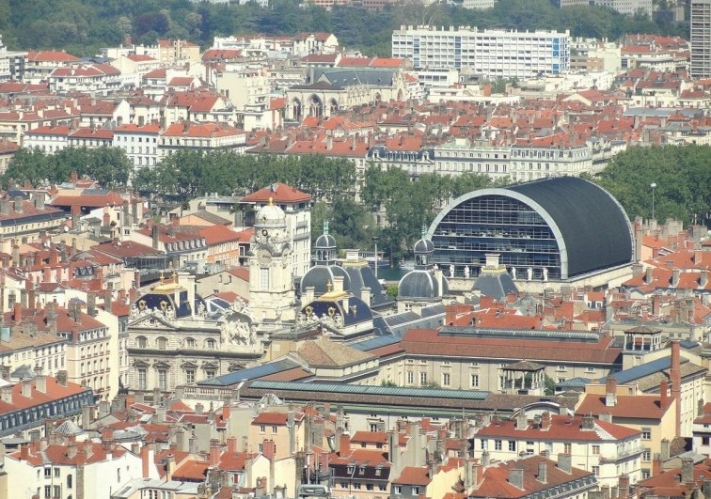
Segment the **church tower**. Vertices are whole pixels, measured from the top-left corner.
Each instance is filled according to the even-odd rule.
[[[249,306],[258,325],[258,329],[262,331],[281,327],[282,323],[295,321],[295,296],[293,285],[291,262],[291,249],[284,210],[273,204],[271,197],[268,203],[257,212],[249,257],[250,287]]]

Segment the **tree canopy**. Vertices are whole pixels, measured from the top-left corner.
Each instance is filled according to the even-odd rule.
[[[689,23],[674,23],[661,16],[658,23],[643,16],[625,16],[604,7],[580,6],[557,9],[547,0],[499,0],[494,8],[487,10],[465,9],[456,5],[435,4],[425,7],[420,0],[409,0],[405,4],[375,12],[356,6],[334,6],[329,12],[319,7],[300,5],[296,0],[270,0],[268,9],[251,2],[244,5],[172,0],[0,0],[0,30],[6,45],[14,49],[63,49],[80,56],[94,56],[100,47],[115,46],[130,40],[135,43],[153,44],[158,37],[189,39],[206,47],[212,44],[213,37],[240,34],[292,35],[304,31],[327,31],[335,33],[342,45],[360,49],[367,55],[389,56],[392,31],[403,25],[431,24],[441,26],[476,26],[481,29],[496,28],[527,30],[543,29],[570,30],[572,35],[614,39],[625,33],[652,33],[687,36]]]
[[[652,215],[653,194],[655,218],[662,221],[672,217],[680,220],[687,224],[697,224],[708,225],[711,217],[711,146],[688,145],[679,147],[667,146],[633,147],[614,157],[598,179],[599,184],[608,190],[621,204],[631,218],[638,216],[649,219]]]
[[[39,185],[46,181],[56,184],[68,181],[72,173],[76,171],[81,177],[85,175],[97,181],[103,186],[110,188],[122,187],[127,185],[132,166],[122,149],[106,147],[94,148],[96,149],[78,148],[67,148],[49,155],[40,150],[24,149],[18,150],[11,160],[7,170],[0,178],[4,187],[25,183],[27,181],[33,185]]]

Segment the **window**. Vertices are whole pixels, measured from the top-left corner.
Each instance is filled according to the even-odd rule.
[[[277,433],[277,426],[272,426],[271,429],[272,433]]]
[[[443,373],[442,378],[442,385],[447,387],[450,386],[450,374],[448,373]]]
[[[479,375],[477,374],[472,374],[470,377],[470,383],[472,388],[478,388],[479,386]]]
[[[158,349],[165,350],[167,349],[168,345],[168,340],[164,337],[160,337],[156,340],[156,344],[158,348]]]
[[[414,496],[418,496],[420,493],[419,487],[415,486],[413,486],[412,489],[412,495]]]
[[[408,371],[406,376],[407,378],[407,384],[413,384],[414,382],[414,374],[412,371]]]
[[[117,468],[116,471],[117,483],[121,483],[121,472],[120,468]]]
[[[593,445],[592,448],[592,454],[595,455],[599,455],[600,453],[600,446],[598,445]]]
[[[651,452],[649,449],[645,449],[643,453],[642,454],[642,460],[646,462],[652,461],[651,460]]]
[[[141,390],[146,390],[147,388],[147,372],[145,368],[139,368],[138,371],[138,388]]]
[[[54,468],[54,474],[55,478],[59,478],[60,476],[60,468],[56,467],[58,468]]]
[[[195,373],[194,369],[186,369],[186,384],[191,384],[195,382]]]
[[[484,439],[482,440],[481,441],[481,445],[480,443],[481,450],[487,450],[488,448],[488,440]]]
[[[206,348],[209,349],[214,350],[215,348],[216,343],[214,339],[207,339],[205,343]]]
[[[572,444],[570,443],[564,443],[564,453],[568,454],[572,453]]]
[[[420,385],[426,385],[428,382],[428,376],[426,372],[421,372],[420,375]]]
[[[137,341],[138,348],[145,349],[148,347],[148,343],[146,338],[141,336],[136,339]]]
[[[511,440],[509,441],[508,442],[508,450],[514,452],[516,451],[516,441],[512,440]]]
[[[270,284],[269,283],[269,268],[261,268],[259,269],[260,285],[260,289],[269,289]]]
[[[599,473],[600,471],[599,466],[592,466],[592,471],[595,477],[599,477]]]
[[[264,425],[260,425],[260,433],[262,433],[262,434],[266,432],[266,426]]]
[[[497,440],[499,439],[495,440],[494,441],[494,449],[499,451],[502,450],[502,440]]]
[[[213,370],[206,370],[205,372],[207,379],[215,377],[215,371]]]
[[[56,485],[54,486],[53,487],[54,494],[53,496],[54,498],[58,498],[61,497],[61,487],[57,485]]]
[[[45,467],[44,470],[44,477],[47,478],[51,478],[52,471],[51,467]]]
[[[644,428],[643,426],[642,431],[642,440],[651,440],[651,429],[649,428]]]
[[[45,498],[49,498],[51,497],[52,487],[49,485],[48,485],[44,487],[45,494]]]
[[[73,477],[70,473],[68,476],[67,474],[66,484],[67,482],[67,487],[68,489],[72,489],[73,487]]]
[[[168,389],[167,376],[167,370],[165,369],[160,369],[158,372],[158,386],[160,390],[165,391]]]
[[[187,349],[188,348],[194,348],[196,347],[196,343],[195,339],[191,338],[187,338],[185,341]]]
[[[402,493],[402,487],[397,485],[393,487],[393,491],[395,495],[401,495]]]
[[[650,478],[651,474],[650,470],[648,469],[642,469],[642,479],[646,479]]]
[[[356,483],[353,484],[353,488],[357,490],[360,490],[361,488],[361,484],[356,482]]]

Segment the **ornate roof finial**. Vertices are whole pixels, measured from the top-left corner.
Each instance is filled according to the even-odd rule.
[[[329,279],[327,282],[327,292],[331,292],[333,287],[332,284],[332,283]]]
[[[328,235],[329,233],[329,224],[328,220],[324,220],[323,225],[323,235]]]
[[[160,283],[163,284],[164,280],[164,275],[163,270],[161,270],[159,280],[160,278]]]
[[[274,206],[273,198],[270,196],[268,200],[268,205],[270,206]]]
[[[424,239],[425,239],[427,231],[425,222],[423,220],[421,232],[421,238]]]
[[[174,269],[172,274],[173,280],[173,281],[176,285],[178,282],[178,275],[176,271]]]

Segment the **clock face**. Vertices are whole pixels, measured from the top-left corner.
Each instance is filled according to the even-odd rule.
[[[265,248],[260,248],[257,252],[256,254],[257,260],[260,265],[267,265],[271,262],[272,256],[270,252]]]
[[[261,232],[262,236],[267,237],[268,237],[269,233],[267,229],[263,229]]]

